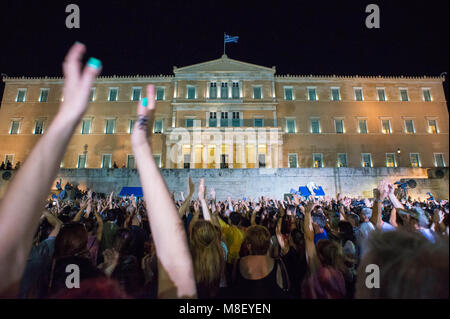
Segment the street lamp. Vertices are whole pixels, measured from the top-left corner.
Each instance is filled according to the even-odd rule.
[[[397,149],[398,161],[398,167],[400,167],[400,158],[401,152],[400,148]]]

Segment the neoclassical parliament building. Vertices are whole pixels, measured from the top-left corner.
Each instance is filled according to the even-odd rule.
[[[161,168],[229,168],[366,167],[446,167],[449,160],[449,121],[442,77],[423,77],[276,75],[276,69],[235,60],[224,55],[218,59],[180,68],[173,67],[173,76],[124,76],[98,77],[91,91],[89,107],[70,142],[61,164],[62,168],[112,168],[115,164],[119,167],[136,168],[129,137],[136,118],[136,104],[145,94],[145,85],[154,84],[156,88],[156,109],[151,140],[154,156]],[[0,110],[0,162],[23,162],[54,117],[62,100],[63,78],[48,78],[6,77],[4,94]]]

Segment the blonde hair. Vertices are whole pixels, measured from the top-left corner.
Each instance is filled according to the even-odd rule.
[[[222,275],[224,273],[225,261],[223,249],[220,240],[221,236],[220,232],[210,221],[201,220],[194,223],[190,236],[190,247],[193,261],[195,278],[197,284],[198,294],[200,298],[214,297],[218,292]]]

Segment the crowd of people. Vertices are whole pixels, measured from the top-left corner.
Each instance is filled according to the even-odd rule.
[[[0,164],[0,170],[12,170],[13,168],[13,164],[8,160],[6,163],[6,165],[4,161]],[[15,170],[19,169],[21,164],[21,163],[19,160],[14,167]]]
[[[446,200],[431,199],[423,201],[414,201],[409,198],[397,198],[393,185],[383,179],[378,186],[375,198],[362,200],[339,195],[335,197],[306,198],[295,195],[283,199],[266,197],[218,200],[213,187],[200,179],[197,185],[189,178],[186,196],[170,193],[153,158],[148,136],[155,106],[153,85],[147,86],[147,96],[137,106],[138,119],[133,129],[131,141],[143,190],[143,198],[123,197],[86,191],[74,196],[47,196],[67,144],[86,109],[90,88],[101,67],[98,60],[91,62],[81,71],[81,58],[85,50],[84,44],[76,43],[69,52],[63,65],[65,80],[63,101],[58,114],[12,181],[0,203],[0,296],[22,298],[191,298],[212,299],[229,298],[258,299],[277,298],[290,299],[415,298],[448,298],[449,204]],[[70,283],[73,264],[79,269],[80,285],[74,289]],[[36,187],[35,180],[40,180],[40,187]]]

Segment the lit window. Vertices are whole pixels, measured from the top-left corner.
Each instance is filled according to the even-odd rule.
[[[291,87],[286,87],[284,88],[285,96],[285,100],[291,100],[289,101],[293,100],[293,88]]]
[[[86,168],[86,162],[87,158],[85,157],[88,155],[84,154],[80,154],[79,153],[78,158],[77,168]]]
[[[221,85],[221,98],[224,99],[228,99],[228,83],[226,82],[222,82]]]
[[[89,101],[91,102],[95,100],[95,98],[96,88],[94,87],[92,88],[91,88],[89,97]]]
[[[209,98],[212,99],[216,99],[217,97],[217,84],[216,82],[212,82],[210,83],[210,87]]]
[[[11,124],[10,130],[10,134],[19,134],[20,130],[20,121],[12,121]]]
[[[358,101],[363,101],[363,93],[362,88],[354,88],[355,100]]]
[[[297,154],[288,154],[289,169],[290,168],[297,168],[298,166],[298,159]]]
[[[81,130],[81,134],[90,134],[91,130],[91,120],[87,119],[83,119],[85,120],[82,120]]]
[[[369,153],[362,153],[362,167],[372,167],[372,161],[371,154]]]
[[[412,120],[405,120],[405,133],[409,134],[413,134],[415,133],[414,126],[414,121]]]
[[[334,101],[339,101],[340,99],[340,89],[338,88],[331,88],[331,100]]]
[[[117,101],[118,99],[118,88],[110,88],[109,91],[109,96],[108,100],[111,101]]]
[[[440,153],[435,153],[434,156],[435,162],[435,166],[438,167],[445,167],[444,154]]]
[[[428,132],[431,134],[438,134],[437,121],[435,120],[428,120]]]
[[[141,99],[141,95],[142,89],[141,87],[136,87],[132,89],[132,101],[139,101]]]
[[[209,112],[209,127],[217,127],[217,113],[215,112]]]
[[[409,101],[408,92],[408,90],[406,89],[400,89],[400,93],[401,101]]]
[[[337,167],[348,167],[347,158],[347,154],[343,153],[338,153],[337,163]]]
[[[422,89],[423,96],[423,100],[428,102],[432,101],[432,99],[430,89]]]
[[[335,119],[335,130],[337,134],[343,134],[344,132],[344,121],[341,119]]]
[[[155,134],[159,134],[163,133],[163,120],[161,119],[159,120],[155,120],[154,124],[154,128],[153,131]]]
[[[235,99],[239,99],[240,97],[240,95],[239,82],[233,82],[232,87],[232,98]]]
[[[316,88],[309,88],[307,89],[308,91],[308,100],[311,101],[316,101],[317,99]]]
[[[410,159],[411,167],[421,167],[420,158],[420,157],[419,153],[410,153]]]
[[[35,124],[34,133],[34,134],[38,135],[43,134],[44,122],[43,120],[36,120]]]
[[[111,168],[111,163],[112,155],[110,154],[103,154],[102,157],[102,164],[101,168]]]
[[[221,112],[221,124],[220,122],[221,127],[227,127],[228,125],[228,112]]]
[[[391,129],[390,120],[382,120],[382,133],[385,134],[390,134],[392,133]]]
[[[296,133],[296,123],[295,119],[286,119],[286,132],[289,133]]]
[[[363,119],[359,119],[361,120],[358,120],[359,124],[359,133],[362,134],[366,134],[368,133],[367,124],[367,120]]]
[[[311,133],[316,134],[320,134],[320,120],[318,119],[312,119],[311,122]]]
[[[196,97],[196,87],[194,86],[187,86],[187,99],[195,99]]]
[[[385,90],[384,88],[377,88],[378,101],[386,101],[386,97]]]
[[[396,167],[396,164],[395,153],[386,153],[386,167]]]
[[[128,155],[127,158],[127,168],[132,169],[136,168],[135,167],[135,159],[134,155]]]
[[[313,156],[313,167],[315,168],[319,168],[323,167],[323,155],[320,153],[314,153]]]
[[[156,90],[156,100],[159,101],[164,100],[165,98],[165,88],[163,87],[158,87]]]
[[[24,102],[26,101],[26,97],[27,89],[25,88],[22,88],[18,89],[17,97],[16,98],[16,102]]]
[[[240,127],[241,125],[240,112],[232,112],[232,126],[235,127]]]
[[[258,86],[254,86],[253,89],[253,98],[256,99],[262,99],[262,87]]]
[[[39,102],[47,102],[48,100],[49,89],[47,88],[43,88],[45,89],[41,89],[40,92]]]
[[[105,130],[105,134],[114,134],[115,132],[115,119],[107,119],[106,122]]]

